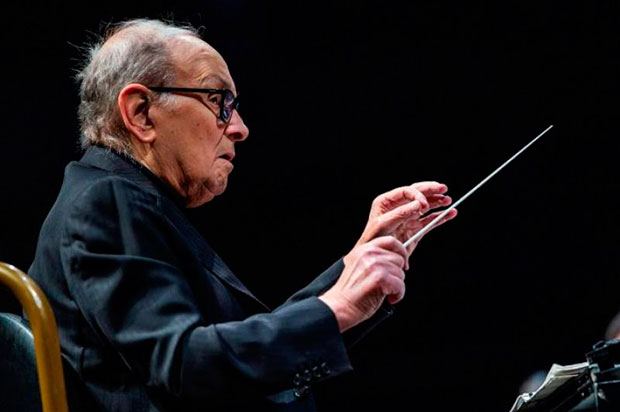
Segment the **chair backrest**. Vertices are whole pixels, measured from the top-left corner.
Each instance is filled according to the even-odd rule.
[[[0,312],[0,411],[42,412],[42,404],[40,395],[35,353],[34,338],[27,321],[20,316],[10,313]],[[69,410],[73,412],[95,412],[101,410],[95,404],[93,398],[89,395],[80,379],[67,362],[63,360],[63,369]]]
[[[29,319],[32,335],[27,324],[15,315],[3,314],[0,318],[0,383],[1,403],[6,411],[40,411],[41,407],[37,408],[32,404],[41,405],[43,412],[68,412],[64,377],[57,329],[54,316],[46,297],[36,283],[23,272],[11,265],[0,262],[0,284],[7,286],[17,298]],[[9,407],[8,402],[16,402],[16,407]],[[33,372],[36,359],[36,374]]]
[[[0,313],[0,351],[1,355],[0,374],[0,403],[6,411],[41,412],[41,404],[34,349],[34,341],[29,327],[19,315],[6,313]]]

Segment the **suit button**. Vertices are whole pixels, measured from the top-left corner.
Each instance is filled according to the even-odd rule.
[[[307,394],[308,388],[309,387],[304,385],[294,390],[294,395],[298,398],[300,398]]]
[[[294,378],[293,380],[293,384],[296,386],[299,386],[301,384],[302,380],[301,374],[297,373]]]
[[[312,369],[312,372],[315,378],[321,378],[322,375],[320,370],[318,366],[314,366]]]
[[[328,375],[332,372],[331,371],[326,362],[323,362],[320,366],[323,373],[323,374]]]
[[[308,369],[307,368],[304,372],[303,378],[306,382],[310,382],[312,379],[312,374],[310,370]]]

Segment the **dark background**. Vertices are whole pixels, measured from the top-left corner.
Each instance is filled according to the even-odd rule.
[[[80,47],[107,22],[137,17],[170,18],[204,27],[204,38],[226,58],[243,100],[239,109],[252,133],[238,148],[235,168],[226,194],[191,214],[203,233],[251,290],[274,306],[350,249],[363,229],[372,198],[392,188],[424,179],[447,183],[454,199],[461,196],[551,123],[556,127],[461,206],[458,219],[427,237],[415,253],[407,280],[407,296],[390,319],[350,352],[356,371],[316,386],[316,396],[322,411],[358,409],[508,411],[523,380],[536,370],[582,361],[620,307],[617,158],[620,45],[619,7],[613,2],[417,2],[404,9],[400,2],[264,2],[222,1],[62,3],[18,3],[13,13],[3,15],[2,160],[0,259],[27,270],[32,259],[39,228],[57,193],[66,163],[78,158],[77,87],[72,78],[81,56]]]

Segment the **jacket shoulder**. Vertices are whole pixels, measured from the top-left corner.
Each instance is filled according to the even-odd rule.
[[[160,205],[161,197],[159,193],[150,186],[123,175],[82,164],[74,161],[66,168],[65,178],[59,199],[70,202],[70,209],[75,210],[93,207],[98,208],[105,206],[132,204],[136,207],[140,204],[147,205],[152,208]]]

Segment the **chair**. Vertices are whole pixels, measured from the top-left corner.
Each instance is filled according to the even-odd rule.
[[[0,397],[1,410],[12,411],[40,411],[42,406],[43,412],[68,412],[64,375],[56,324],[54,316],[46,297],[36,283],[23,272],[11,265],[0,262],[0,284],[7,286],[18,299],[30,322],[30,326],[20,317],[12,314],[0,313]]]

